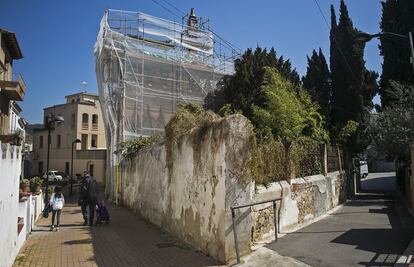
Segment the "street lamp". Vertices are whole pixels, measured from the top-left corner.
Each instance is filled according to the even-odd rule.
[[[50,115],[46,117],[46,126],[48,129],[48,138],[47,157],[47,161],[46,184],[46,191],[45,195],[46,203],[47,203],[49,199],[48,199],[49,179],[49,168],[50,156],[51,136],[51,132],[52,124],[56,123],[57,124],[64,122],[64,118],[61,116],[56,116],[52,114],[50,114]]]
[[[413,41],[412,32],[408,32],[408,33],[409,34],[405,35],[389,32],[383,32],[375,34],[371,34],[364,32],[360,32],[355,36],[355,41],[360,42],[368,42],[374,38],[385,37],[395,37],[404,39],[409,41],[409,45],[411,54],[410,61],[413,67],[413,74],[414,72],[414,46]]]
[[[70,196],[74,195],[73,194],[73,168],[74,152],[74,145],[77,143],[81,143],[81,140],[79,139],[74,139],[76,140],[72,141],[71,154],[71,171],[70,188]]]

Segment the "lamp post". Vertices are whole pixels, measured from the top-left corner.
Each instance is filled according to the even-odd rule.
[[[73,194],[73,168],[74,152],[74,145],[77,143],[81,143],[81,140],[79,139],[74,139],[76,140],[72,141],[71,154],[71,171],[70,188],[70,196],[74,195]]]
[[[64,118],[61,116],[56,116],[52,114],[50,114],[46,119],[46,126],[48,129],[48,139],[47,154],[47,158],[46,177],[46,188],[45,199],[46,203],[49,199],[48,199],[49,179],[49,170],[50,156],[51,136],[51,132],[52,124],[56,123],[56,124],[64,122]]]
[[[412,65],[413,69],[413,74],[414,72],[414,45],[413,41],[412,32],[408,32],[408,33],[409,34],[405,35],[389,32],[382,32],[375,34],[370,34],[365,32],[361,32],[356,35],[355,41],[360,42],[368,42],[374,38],[385,37],[395,37],[403,39],[408,40],[411,54],[410,61]]]

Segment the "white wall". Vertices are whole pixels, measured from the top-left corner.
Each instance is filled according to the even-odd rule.
[[[212,127],[194,130],[189,134],[181,137],[170,145],[163,143],[141,152],[133,159],[124,161],[121,165],[121,202],[128,207],[144,216],[148,220],[174,235],[185,242],[222,262],[227,262],[235,258],[235,254],[230,207],[236,205],[250,203],[253,195],[252,184],[248,173],[243,173],[247,159],[251,159],[253,130],[249,121],[241,115],[235,115],[218,122]],[[237,212],[237,224],[239,236],[241,253],[244,254],[250,251],[250,243],[243,240],[250,240],[251,216],[243,216],[245,211]]]
[[[0,143],[0,223],[0,260],[0,266],[11,266],[18,251],[15,244],[17,237],[17,227],[19,192],[19,180],[21,168],[21,160],[20,147],[12,146],[8,144],[2,144]]]
[[[0,143],[0,230],[0,267],[7,267],[12,266],[14,260],[27,237],[30,232],[35,221],[40,214],[43,207],[42,195],[34,196],[30,196],[19,202],[19,184],[21,169],[21,147],[12,146]],[[24,222],[24,227],[18,235],[18,217],[22,217]]]

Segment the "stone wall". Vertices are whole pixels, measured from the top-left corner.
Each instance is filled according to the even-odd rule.
[[[290,184],[286,181],[276,182],[271,184],[266,187],[258,185],[254,197],[254,202],[262,201],[277,198],[283,198],[277,205],[278,223],[279,232],[286,232],[315,219],[323,215],[328,211],[345,201],[345,174],[338,171],[329,173],[325,176],[321,175],[292,179]],[[256,242],[262,240],[274,229],[272,203],[259,205],[253,208],[253,217],[252,242]]]
[[[247,161],[251,159],[253,136],[253,130],[249,121],[241,115],[234,115],[202,128],[192,130],[189,134],[182,136],[175,141],[167,141],[140,152],[135,158],[123,161],[120,166],[121,172],[121,186],[120,202],[141,215],[149,221],[164,229],[188,244],[222,262],[229,262],[235,258],[235,253],[230,206],[250,203],[253,197],[254,191],[247,168]],[[241,254],[247,254],[250,250],[252,219],[250,209],[237,211],[236,222]]]

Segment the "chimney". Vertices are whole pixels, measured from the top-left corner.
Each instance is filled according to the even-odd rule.
[[[195,14],[195,9],[193,8],[191,8],[187,24],[188,26],[194,28],[197,24],[197,18]]]

